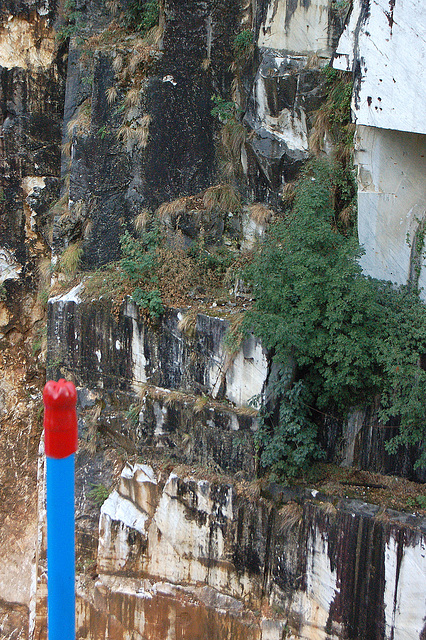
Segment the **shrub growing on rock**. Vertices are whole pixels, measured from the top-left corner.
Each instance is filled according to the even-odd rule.
[[[382,400],[381,419],[397,418],[400,422],[399,435],[388,443],[388,451],[394,453],[401,444],[423,445],[423,452],[416,466],[426,466],[424,427],[426,420],[426,374],[420,366],[426,350],[426,308],[415,291],[406,287],[399,287],[363,276],[358,260],[362,252],[354,232],[340,227],[338,223],[341,210],[349,205],[350,196],[335,198],[342,179],[340,166],[327,160],[316,160],[307,164],[297,185],[293,207],[287,218],[274,224],[247,272],[247,277],[254,287],[256,302],[248,320],[265,345],[273,352],[275,361],[282,366],[292,357],[297,366],[296,382],[290,387],[285,376],[278,377],[277,392],[279,407],[278,427],[272,428],[266,409],[261,432],[263,449],[262,462],[283,475],[293,475],[307,469],[313,458],[320,456],[316,435],[316,410],[344,414],[357,403],[371,401],[380,393]],[[279,450],[286,459],[286,464],[276,458]]]

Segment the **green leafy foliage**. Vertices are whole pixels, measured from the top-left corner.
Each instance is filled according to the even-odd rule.
[[[139,307],[147,312],[151,318],[156,319],[164,312],[160,292],[155,286],[158,281],[157,273],[158,265],[158,258],[157,254],[159,242],[159,233],[158,224],[152,223],[143,230],[138,238],[133,237],[127,230],[120,238],[122,257],[119,265],[123,275],[129,279],[131,284],[135,287],[132,294],[133,299]]]
[[[238,60],[246,59],[252,54],[254,45],[254,37],[253,32],[249,29],[244,29],[235,36],[233,43],[233,48],[235,56]]]
[[[158,0],[132,0],[127,9],[126,16],[127,27],[139,31],[143,34],[146,34],[149,30],[158,25],[159,19],[159,5]]]
[[[281,396],[278,425],[275,429],[270,425],[271,414],[263,410],[260,416],[260,428],[257,434],[258,444],[263,445],[261,456],[262,466],[271,468],[277,477],[293,477],[302,473],[307,474],[313,460],[318,460],[325,457],[317,441],[317,425],[311,420],[307,403],[310,395],[303,382],[300,380]]]
[[[75,0],[65,0],[63,7],[63,23],[56,34],[56,38],[60,44],[77,34],[81,26],[82,16],[81,12],[77,9]]]
[[[101,483],[99,484],[92,484],[92,489],[88,492],[88,497],[100,508],[105,501],[108,497],[111,491]]]
[[[152,225],[151,228],[144,230],[138,238],[133,237],[127,230],[121,237],[120,242],[123,256],[120,262],[120,266],[123,272],[129,277],[130,281],[134,284],[138,283],[142,280],[156,282],[153,275],[157,267],[157,251],[159,236],[158,225]]]
[[[158,319],[164,312],[164,308],[162,303],[161,294],[158,289],[147,291],[137,287],[132,294],[132,298],[139,307],[146,310],[151,318]]]
[[[325,100],[316,113],[313,129],[310,136],[310,147],[317,154],[323,150],[325,133],[332,139],[335,146],[335,157],[345,164],[349,164],[352,158],[353,149],[354,125],[351,121],[351,101],[353,84],[352,75],[348,73],[336,70],[329,66],[322,69],[322,74],[325,79]]]
[[[283,365],[292,357],[296,363],[298,381],[303,380],[304,389],[314,407],[343,414],[359,402],[371,401],[379,392],[383,399],[382,419],[396,418],[401,420],[399,435],[388,444],[389,452],[395,452],[400,444],[423,444],[426,418],[426,396],[425,373],[419,366],[422,354],[426,353],[426,308],[415,292],[365,277],[358,263],[361,251],[356,238],[350,231],[339,233],[336,223],[340,213],[336,210],[336,182],[341,180],[341,168],[326,160],[316,160],[307,165],[298,184],[292,211],[288,218],[274,225],[246,274],[254,287],[256,304],[248,320],[266,346],[273,351],[276,362]],[[289,413],[295,398],[281,382],[279,427],[271,439],[276,440],[290,422]],[[264,460],[271,462],[278,471],[277,462],[271,456],[270,442],[266,438]],[[314,429],[312,420],[306,427],[308,440],[312,445]],[[304,454],[307,460],[316,450],[312,449]],[[297,448],[297,439],[291,440],[286,442]],[[417,465],[426,464],[425,453]],[[301,391],[296,399],[299,405],[303,398]],[[289,455],[283,444],[282,451]]]
[[[228,121],[236,119],[240,111],[237,105],[232,101],[228,101],[224,99],[218,95],[213,95],[211,99],[215,106],[211,109],[211,113],[213,116],[218,118],[220,122],[226,124]]]

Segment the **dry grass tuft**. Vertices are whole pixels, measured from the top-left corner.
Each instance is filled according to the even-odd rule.
[[[69,215],[69,193],[67,189],[66,191],[60,198],[52,207],[50,211],[53,214],[54,218],[58,218],[63,219]]]
[[[179,403],[183,402],[186,396],[182,393],[178,391],[174,390],[169,393],[166,396],[164,404],[168,407],[176,406]]]
[[[91,98],[87,98],[77,109],[75,117],[68,122],[67,127],[67,131],[69,136],[76,136],[78,137],[88,132],[90,127],[91,121]]]
[[[132,87],[132,88],[128,90],[126,94],[124,99],[124,103],[126,107],[134,107],[138,105],[140,101],[141,96],[140,93],[140,89],[137,87]]]
[[[112,86],[108,88],[105,92],[108,104],[111,105],[115,103],[117,99],[118,95],[118,93],[117,89],[113,84]]]
[[[203,203],[208,213],[214,210],[218,210],[223,213],[241,211],[241,202],[240,195],[232,185],[224,183],[208,188],[205,192],[203,198]]]
[[[196,329],[198,310],[197,308],[192,308],[186,312],[186,313],[178,323],[178,330],[182,332],[185,336],[191,339],[195,337],[196,333]]]
[[[244,339],[244,334],[242,327],[245,317],[245,311],[241,311],[243,312],[236,313],[230,320],[228,329],[226,333],[224,344],[225,349],[228,354],[235,357],[241,347],[242,343]],[[230,363],[232,365],[232,359]]]
[[[236,408],[234,412],[238,415],[252,417],[257,417],[259,413],[259,410],[253,407],[247,406],[243,406]]]
[[[294,501],[290,501],[283,506],[278,512],[277,518],[278,526],[278,532],[281,534],[289,533],[288,532],[301,524],[303,517],[303,507]]]
[[[341,224],[345,229],[349,229],[353,224],[354,220],[354,208],[352,204],[350,204],[350,205],[346,207],[339,213],[338,218],[338,219]]]
[[[244,125],[240,122],[233,119],[230,119],[223,127],[221,131],[221,141],[224,148],[235,161],[240,161],[241,149],[246,139],[246,131]]]
[[[379,510],[378,511],[374,517],[375,522],[379,523],[386,524],[390,522],[390,518],[386,508],[384,506],[380,506]]]
[[[321,61],[317,53],[315,52],[308,55],[305,67],[307,69],[317,69],[320,67]]]
[[[156,214],[159,218],[163,219],[167,217],[174,217],[181,214],[185,213],[187,208],[188,198],[186,197],[182,197],[169,202],[164,203],[156,210]]]
[[[205,71],[208,70],[211,65],[211,59],[209,58],[204,58],[201,64],[201,68]]]
[[[324,141],[331,126],[330,119],[330,114],[328,109],[324,104],[316,113],[311,133],[309,137],[309,148],[315,155],[319,155],[323,152],[324,146]]]
[[[262,225],[269,223],[272,218],[274,214],[273,210],[268,207],[264,204],[260,203],[254,203],[248,207],[248,211],[251,219],[257,224]]]
[[[322,502],[318,505],[324,513],[328,516],[331,517],[335,517],[337,513],[337,508],[332,504],[334,503],[326,501],[328,502]]]
[[[66,143],[62,144],[61,149],[62,154],[68,158],[70,158],[71,155],[72,141],[67,141]]]
[[[147,145],[149,136],[149,127],[152,118],[150,114],[145,114],[140,121],[139,125],[136,129],[136,138],[137,144],[140,149],[145,149]]]
[[[150,114],[145,114],[142,118],[138,120],[139,124],[132,122],[131,124],[123,123],[119,128],[117,134],[117,138],[127,145],[130,144],[136,144],[140,149],[144,149],[147,145],[149,134],[149,125],[151,121],[151,117]]]
[[[282,196],[281,196],[283,204],[288,205],[289,205],[294,201],[295,195],[295,186],[293,182],[290,182],[285,184],[282,191]]]
[[[75,243],[71,244],[65,249],[60,258],[59,263],[59,267],[61,271],[67,275],[71,276],[75,274],[78,270],[80,266],[80,262],[83,251],[80,241]]]
[[[145,208],[135,217],[134,221],[133,219],[133,224],[136,231],[140,233],[141,232],[145,229],[147,224],[150,219],[151,215],[149,210]]]
[[[124,59],[122,55],[119,53],[114,57],[112,64],[113,69],[115,73],[119,73],[122,71],[124,63]]]
[[[110,12],[114,17],[118,12],[119,8],[120,5],[119,0],[107,0],[106,5],[106,7]]]
[[[207,396],[198,396],[194,403],[194,410],[195,414],[198,414],[202,412],[206,406],[209,400]]]
[[[237,171],[236,170],[235,162],[231,159],[226,160],[222,160],[220,163],[220,173],[221,179],[225,182],[232,182],[234,179]]]

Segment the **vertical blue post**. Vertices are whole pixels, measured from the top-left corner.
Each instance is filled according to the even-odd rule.
[[[45,409],[44,427],[45,433],[47,520],[47,576],[48,598],[48,640],[75,640],[75,527],[74,504],[74,476],[75,458],[74,454],[77,448],[76,391],[73,384],[60,379],[57,383],[52,381],[46,384],[43,394]]]

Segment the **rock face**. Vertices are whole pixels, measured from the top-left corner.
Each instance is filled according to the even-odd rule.
[[[357,126],[355,162],[358,166],[358,218],[359,240],[366,250],[361,262],[365,272],[373,277],[390,280],[398,284],[414,282],[424,289],[425,281],[424,261],[421,248],[422,244],[425,206],[424,179],[425,166],[426,124],[424,113],[417,110],[418,101],[425,92],[424,82],[419,82],[426,48],[425,29],[413,29],[413,24],[425,24],[425,4],[416,0],[389,2],[381,1],[372,3],[361,0],[356,0],[347,26],[339,41],[333,64],[335,68],[353,71],[355,78],[352,107]],[[409,49],[410,57],[404,54]]]
[[[284,637],[303,640],[352,638],[405,640],[422,637],[424,626],[422,603],[424,595],[426,530],[424,523],[395,512],[382,516],[378,508],[357,501],[341,500],[335,507],[317,492],[296,495],[288,490],[276,493],[274,501],[254,497],[248,485],[234,486],[172,474],[161,481],[150,467],[138,464],[125,466],[118,489],[109,496],[101,508],[97,557],[97,577],[79,583],[77,615],[78,637],[87,639],[174,638],[194,639],[215,637],[250,638],[272,640]]]
[[[315,112],[324,98],[324,73],[343,28],[344,8],[330,0],[161,0],[158,25],[148,39],[113,12],[131,9],[130,2],[6,0],[0,8],[0,467],[2,510],[0,545],[7,560],[0,568],[0,636],[27,637],[21,620],[29,615],[31,640],[46,639],[46,567],[43,450],[39,451],[38,531],[35,520],[36,459],[41,428],[38,412],[44,373],[41,349],[46,312],[36,291],[43,257],[54,255],[44,283],[73,246],[86,269],[95,269],[120,258],[120,236],[133,230],[135,217],[176,200],[160,220],[172,238],[181,233],[185,247],[206,242],[249,248],[264,233],[271,206],[281,207],[286,189],[307,157]],[[221,309],[225,318],[195,312],[190,327],[182,309],[167,309],[159,322],[148,322],[129,297],[118,310],[113,301],[84,299],[84,282],[73,282],[67,294],[52,296],[47,309],[47,376],[72,378],[78,387],[80,448],[76,458],[77,588],[78,638],[90,640],[247,640],[405,640],[426,637],[423,617],[426,529],[421,520],[344,499],[333,503],[319,494],[256,484],[258,416],[249,401],[269,388],[273,359],[252,334],[230,353],[225,338],[236,308]],[[423,216],[424,129],[414,109],[402,111],[401,98],[423,54],[423,36],[417,28],[412,65],[405,62],[409,29],[424,11],[419,1],[379,3],[355,2],[334,65],[357,72],[353,106],[357,121],[357,160],[359,171],[359,232],[366,249],[363,265],[367,273],[401,282],[411,279],[422,286]],[[383,453],[384,436],[374,436],[360,410],[347,425],[329,426],[327,447],[331,459],[386,471],[395,470]],[[225,208],[220,215],[206,210],[203,193],[227,179],[247,202],[261,201],[267,212],[254,221],[245,202],[237,215]],[[236,138],[226,150],[221,129],[228,109],[238,126]],[[376,38],[380,38],[383,74],[370,55]],[[411,474],[414,459],[407,454],[397,470]],[[114,485],[99,514],[98,503]],[[55,32],[66,40],[55,44]]]
[[[50,255],[48,223],[50,219],[49,208],[59,194],[61,124],[63,115],[64,68],[62,59],[63,51],[58,52],[53,25],[53,2],[4,2],[0,6],[0,503],[0,547],[3,560],[0,569],[0,638],[26,638],[28,633],[28,608],[30,604],[31,572],[36,534],[37,453],[41,430],[40,412],[41,390],[45,377],[44,363],[40,353],[45,324],[45,310],[37,295],[38,269],[43,259]]]

